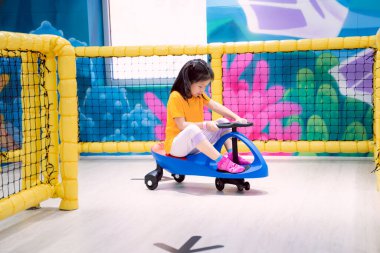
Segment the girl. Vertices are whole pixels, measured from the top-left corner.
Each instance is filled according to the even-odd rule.
[[[205,61],[200,59],[195,59],[187,62],[180,71],[175,81],[171,90],[167,106],[167,118],[165,148],[166,153],[178,157],[183,157],[200,151],[216,162],[218,170],[231,173],[240,173],[246,169],[241,165],[251,164],[239,156],[239,164],[232,162],[232,143],[229,138],[224,144],[228,152],[228,156],[222,156],[212,145],[224,134],[231,130],[217,128],[217,124],[228,122],[228,120],[224,118],[213,121],[204,121],[204,105],[225,117],[231,118],[242,123],[247,123],[246,119],[241,118],[226,107],[212,100],[204,93],[207,86],[214,77],[213,71]]]

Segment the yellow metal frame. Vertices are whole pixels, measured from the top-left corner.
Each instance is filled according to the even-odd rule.
[[[23,143],[21,149],[8,152],[2,152],[2,162],[15,162],[20,160],[23,164],[22,177],[29,177],[28,180],[23,180],[20,192],[0,200],[0,220],[26,209],[35,206],[51,197],[58,197],[62,199],[59,208],[63,210],[72,210],[78,208],[78,187],[77,178],[78,148],[77,144],[78,128],[77,94],[76,87],[76,66],[74,49],[67,40],[56,36],[44,35],[40,36],[27,34],[4,32],[0,32],[0,49],[10,50],[15,53],[6,55],[10,57],[18,57],[22,58],[21,71],[22,92],[21,90],[23,117],[22,125],[23,129]],[[42,90],[38,85],[37,62],[31,51],[39,52],[46,57],[45,88],[47,95],[41,94]],[[47,170],[43,172],[44,179],[41,183],[38,178],[30,175],[41,172],[43,166]],[[49,125],[49,131],[43,128],[42,140],[36,141],[37,137],[40,133],[40,126]],[[37,164],[39,157],[47,156],[47,161]],[[50,140],[50,146],[48,151],[37,151],[47,147],[48,136]],[[22,98],[30,96],[42,98],[30,101]],[[60,81],[57,86],[57,71]],[[58,92],[61,98],[58,104]],[[61,183],[57,174],[61,175]],[[58,122],[58,115],[61,116]]]

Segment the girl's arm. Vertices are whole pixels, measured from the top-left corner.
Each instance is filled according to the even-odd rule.
[[[247,121],[246,119],[242,118],[236,114],[226,107],[215,101],[211,99],[208,104],[207,107],[221,115],[228,118],[231,118],[242,123],[246,123]]]

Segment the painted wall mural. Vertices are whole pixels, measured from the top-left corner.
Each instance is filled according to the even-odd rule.
[[[252,139],[267,140],[372,140],[372,60],[373,50],[336,50],[300,53],[296,52],[272,54],[229,54],[223,56],[224,103],[244,117],[254,122],[254,126],[242,131]],[[207,0],[207,13],[208,42],[228,42],[254,40],[288,39],[361,35],[374,35],[380,25],[380,9],[374,1],[278,0]],[[80,125],[80,141],[86,142],[97,141],[134,141],[163,140],[168,94],[172,83],[168,80],[144,81],[144,88],[140,85],[111,85],[106,72],[107,60],[95,58],[77,58],[77,72]],[[7,99],[10,88],[19,87],[20,63],[9,63],[10,59],[0,56],[0,60],[8,65],[17,66],[12,70],[0,67],[0,111],[5,112],[17,112],[20,105],[19,94],[13,94],[14,100]],[[0,114],[0,130],[3,135],[1,150],[9,150],[5,143],[13,143],[11,148],[16,148],[21,142],[20,129],[21,115]],[[65,37],[64,31],[55,28],[49,21],[43,21],[40,26],[29,30],[35,34],[53,34]],[[73,38],[68,38],[73,46],[84,46],[88,44]],[[210,112],[206,111],[207,120],[211,118]],[[357,112],[353,115],[348,114],[355,108]]]
[[[279,39],[302,38],[319,38],[343,36],[370,35],[374,35],[380,26],[380,6],[377,0],[365,0],[361,1],[357,0],[292,0],[207,0],[207,16],[208,42],[215,42],[246,41]]]
[[[372,139],[372,102],[366,101],[372,92],[372,86],[367,84],[372,80],[373,49],[362,50],[356,49],[349,51],[356,60],[340,62],[338,57],[349,52],[340,50],[277,53],[273,54],[264,53],[258,54],[231,54],[223,56],[223,78],[224,88],[223,92],[224,104],[254,123],[254,126],[241,130],[253,140],[365,140]],[[287,64],[290,60],[294,62],[291,66]]]
[[[365,140],[372,139],[372,85],[373,50],[334,50],[322,52],[307,52],[302,57],[297,52],[284,54],[284,61],[301,58],[304,63],[290,60],[291,66],[286,66],[265,54],[260,54],[260,59],[254,60],[259,55],[226,55],[223,64],[223,82],[225,86],[224,102],[237,110],[241,110],[246,117],[255,122],[256,128],[244,130],[255,139],[273,139],[273,128],[278,132],[275,139],[300,140]],[[344,36],[363,36],[376,34],[380,26],[380,6],[376,0],[333,0],[329,1],[319,0],[207,0],[207,8],[208,42],[228,42],[337,37]],[[264,98],[281,105],[270,113],[263,107],[257,108],[257,103]],[[282,111],[285,105],[293,107],[293,115],[276,115],[273,111]],[[260,75],[264,83],[257,84],[256,75]],[[358,108],[354,114],[347,111]],[[236,72],[234,76],[229,73],[230,69]],[[263,121],[262,112],[268,120]],[[282,76],[291,76],[287,81]],[[240,62],[238,58],[246,58]]]
[[[6,0],[0,2],[0,30],[27,33],[35,29],[44,21],[48,21],[55,27],[59,27],[65,34],[68,38],[73,37],[89,45],[96,46],[104,45],[102,10],[102,0],[53,0]]]
[[[280,35],[304,38],[309,38],[336,37],[339,33],[348,13],[348,9],[336,1],[320,1],[316,0],[306,1],[268,1],[246,0],[239,0],[238,2],[243,10],[246,19],[248,30],[253,33]]]
[[[5,151],[16,150],[20,148],[22,142],[21,125],[21,113],[19,109],[21,106],[21,101],[20,97],[21,93],[21,86],[17,85],[19,78],[14,75],[15,71],[7,70],[0,68],[0,151]],[[16,71],[21,67],[20,62],[15,59],[2,58],[0,54],[0,66],[7,66],[9,69],[11,65]]]

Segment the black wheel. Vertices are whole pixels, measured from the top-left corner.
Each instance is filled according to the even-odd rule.
[[[163,176],[163,172],[159,172],[157,176],[158,181],[160,181],[161,180]]]
[[[172,174],[173,177],[176,182],[180,183],[184,181],[185,177],[184,175],[174,174]]]
[[[218,191],[223,191],[224,187],[224,183],[220,178],[216,178],[215,181],[215,185]]]
[[[250,183],[248,182],[244,182],[244,188],[246,191],[250,190]]]
[[[163,174],[164,176],[164,171],[161,169],[157,171],[157,180],[160,181],[161,181]]]
[[[240,192],[244,190],[244,186],[240,184],[238,185],[237,186],[239,192],[240,190]]]
[[[162,179],[163,175],[163,168],[158,165],[157,164],[157,169],[156,167],[157,173],[157,180],[160,181]]]
[[[145,176],[145,183],[147,187],[149,190],[153,190],[157,188],[158,184],[158,181],[156,177],[150,175],[146,175],[148,176]]]

